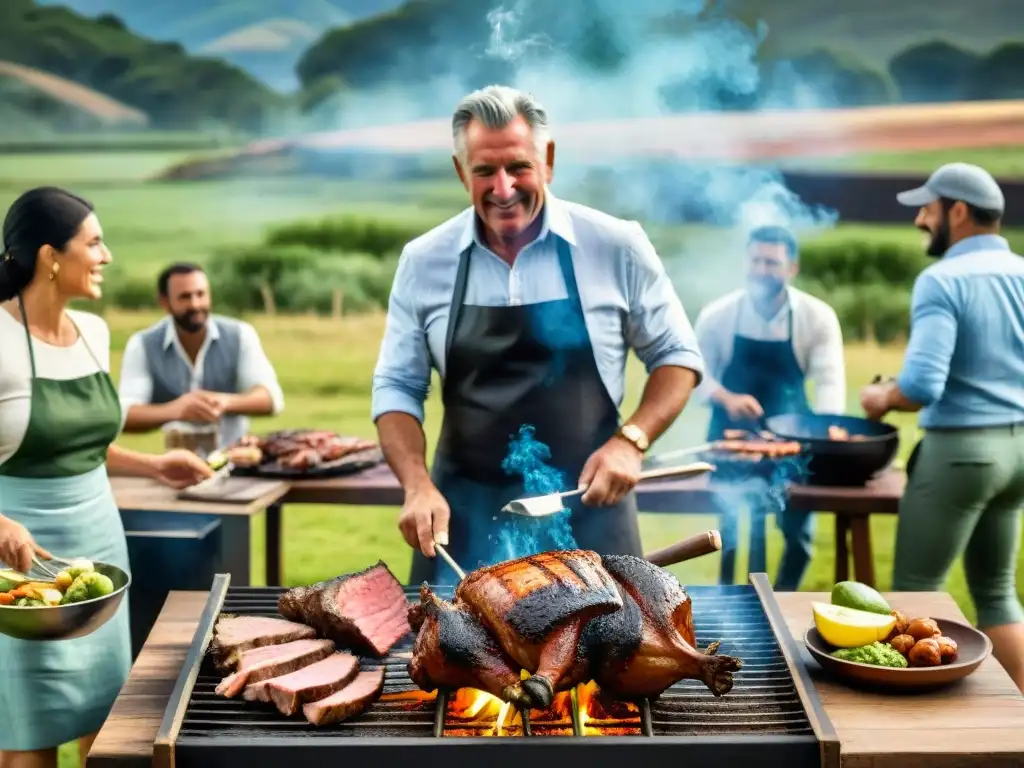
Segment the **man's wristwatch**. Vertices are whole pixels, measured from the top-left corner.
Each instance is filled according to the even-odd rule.
[[[616,434],[631,443],[642,453],[646,453],[650,445],[649,439],[644,431],[634,424],[624,424],[617,432]]]

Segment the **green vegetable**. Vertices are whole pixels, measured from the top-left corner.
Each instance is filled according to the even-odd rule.
[[[16,588],[29,580],[28,577],[11,570],[0,570],[0,592],[7,592]]]
[[[21,597],[16,600],[14,605],[18,607],[46,606],[46,604],[41,600],[33,598]]]
[[[854,648],[839,649],[831,653],[834,658],[860,663],[893,668],[906,668],[908,663],[904,656],[889,645],[877,641],[871,644]]]
[[[869,586],[855,581],[843,581],[834,585],[831,594],[831,600],[832,604],[852,609],[885,615],[891,614],[892,610],[881,594]]]
[[[112,580],[105,575],[95,571],[88,571],[78,576],[64,594],[61,604],[69,604],[102,597],[113,592],[114,588]]]
[[[71,562],[70,566],[65,571],[74,579],[83,574],[94,571],[94,566],[92,562],[86,559],[78,559]]]

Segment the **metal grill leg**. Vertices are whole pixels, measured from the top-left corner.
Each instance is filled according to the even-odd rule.
[[[653,728],[651,708],[649,699],[644,698],[639,701],[639,706],[641,722],[641,731],[644,736],[653,737]]]
[[[570,691],[571,709],[571,721],[573,736],[584,736],[584,728],[581,721],[578,699],[578,691],[577,687],[573,687]]]
[[[435,713],[434,730],[433,734],[435,738],[440,738],[444,736],[446,720],[447,707],[449,699],[449,690],[439,688],[435,699],[436,705]]]

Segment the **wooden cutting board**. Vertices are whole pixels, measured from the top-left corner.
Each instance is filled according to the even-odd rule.
[[[283,481],[242,477],[226,477],[208,486],[201,488],[187,488],[177,492],[178,499],[214,502],[247,504],[287,486]]]

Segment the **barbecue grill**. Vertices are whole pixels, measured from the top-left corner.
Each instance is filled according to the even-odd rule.
[[[230,587],[228,575],[217,576],[154,744],[154,764],[160,768],[311,768],[331,763],[396,768],[418,762],[454,768],[517,768],[565,764],[573,760],[587,760],[590,768],[621,767],[625,761],[669,760],[694,768],[729,765],[839,768],[839,743],[786,626],[766,574],[757,573],[747,585],[686,587],[692,601],[698,648],[720,639],[720,652],[740,657],[744,663],[729,694],[717,699],[698,681],[680,681],[656,700],[635,703],[607,700],[589,684],[558,697],[552,710],[509,718],[515,711],[475,690],[423,692],[409,679],[406,666],[411,655],[413,636],[406,637],[384,660],[361,659],[362,668],[386,665],[385,692],[364,714],[347,722],[316,728],[299,716],[286,719],[271,706],[216,696],[213,689],[221,679],[205,656],[220,614],[277,615],[277,601],[285,587]],[[405,588],[409,602],[418,601],[418,586]],[[437,587],[437,594],[450,600],[452,588]]]

